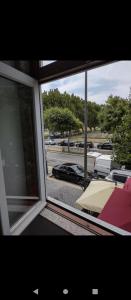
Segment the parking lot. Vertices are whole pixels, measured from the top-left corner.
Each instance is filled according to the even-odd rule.
[[[83,190],[81,186],[80,185],[71,183],[64,180],[57,179],[53,177],[52,172],[52,168],[57,165],[65,163],[74,163],[80,165],[84,168],[84,155],[82,154],[65,153],[61,152],[57,152],[47,151],[48,172],[47,183],[47,195],[58,200],[63,202],[74,207],[76,207],[76,203],[75,205],[76,200],[80,197],[83,192]]]
[[[84,155],[68,153],[58,152],[53,152],[47,151],[47,156],[48,166],[51,166],[52,167],[58,164],[63,163],[70,162],[74,162],[83,166],[84,166]]]
[[[77,178],[77,184],[71,183],[72,179],[73,179],[73,182],[76,182],[76,179],[74,180],[71,176],[72,172],[68,174],[69,171],[67,171],[67,175],[61,175],[62,180],[54,178],[52,174],[52,168],[60,164],[60,165],[64,163],[74,163],[83,167],[84,167],[84,156],[83,154],[79,154],[67,153],[61,152],[47,151],[48,172],[47,181],[47,195],[58,200],[63,202],[71,206],[76,207],[77,207],[76,202],[77,199],[82,195],[83,191],[82,186],[81,188],[78,175],[74,178]],[[101,168],[99,172],[101,171],[102,173],[97,175],[97,178],[101,179],[101,175],[103,178],[103,174],[102,170],[107,173],[106,177],[109,173],[110,175],[114,170],[114,176],[111,180],[122,182],[124,183],[126,179],[127,177],[125,176],[130,176],[130,169],[128,172],[127,170],[119,172],[120,167],[118,165],[118,174],[116,171],[117,166],[113,164],[114,167],[112,172],[110,173],[111,163],[112,159],[108,157],[110,157],[110,155],[101,155],[97,153],[93,153],[88,157],[88,172],[92,172],[90,168],[94,167],[94,160],[92,165],[91,163],[92,161],[92,157],[96,157],[97,154],[97,157],[95,165],[95,172]],[[55,172],[60,169],[56,167]],[[88,179],[89,177],[89,183],[91,178],[89,174]],[[123,175],[122,176],[122,172],[127,172],[128,174],[123,173]],[[96,178],[96,175],[92,173],[95,177]],[[107,169],[109,169],[109,172],[107,172]],[[110,181],[110,178],[106,179]],[[71,180],[69,181],[64,181],[66,180]],[[89,157],[91,157],[90,161]],[[82,173],[83,175],[83,170]],[[56,176],[57,178],[57,173]],[[58,177],[59,179],[59,174]]]

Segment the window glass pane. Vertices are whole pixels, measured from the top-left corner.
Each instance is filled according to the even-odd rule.
[[[38,189],[37,176],[36,159],[34,133],[33,101],[33,89],[22,84],[0,77],[0,148],[1,152],[6,194],[7,198],[9,195],[8,204],[8,208],[11,216],[11,220],[15,220],[21,216],[34,202],[32,204],[32,200],[25,199],[20,199],[18,198],[24,196],[26,197],[30,196],[34,197],[38,197]],[[10,196],[14,197],[15,200],[9,198]],[[15,199],[18,195],[19,197]]]
[[[66,170],[67,168],[63,166],[62,167],[61,165],[60,170]]]
[[[78,186],[79,179],[77,175],[74,170],[70,167],[75,163],[78,165],[83,166],[84,162],[84,156],[79,154],[82,153],[82,149],[75,149],[75,142],[78,143],[83,142],[84,138],[83,132],[81,128],[72,128],[71,133],[69,140],[69,154],[68,151],[68,137],[69,135],[68,124],[71,120],[67,118],[63,124],[65,128],[63,130],[60,121],[58,121],[58,128],[48,128],[47,124],[44,119],[44,124],[45,130],[44,132],[45,138],[49,136],[53,135],[56,144],[53,149],[53,146],[47,146],[47,160],[48,168],[47,189],[47,195],[58,200],[63,202],[76,208],[76,200],[79,198],[83,191],[81,187]],[[83,122],[84,116],[84,72],[76,75],[71,76],[42,85],[42,93],[44,113],[49,109],[59,108],[63,110],[67,109],[74,114],[72,115]],[[62,165],[67,162],[67,166],[64,166],[64,171],[62,172],[63,168],[57,171],[57,181],[53,175],[50,181],[50,176],[57,165]],[[54,149],[54,153],[49,150]],[[73,150],[76,155],[72,155]],[[67,114],[65,110],[65,117]],[[84,172],[80,172],[80,175]],[[77,156],[78,150],[79,152]]]

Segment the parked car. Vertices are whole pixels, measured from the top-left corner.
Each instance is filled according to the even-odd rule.
[[[57,144],[60,146],[68,146],[68,141],[65,140],[60,142]],[[69,145],[70,147],[74,147],[75,145],[75,143],[70,141],[69,140]]]
[[[84,178],[84,170],[82,166],[74,163],[64,163],[62,164],[57,165],[52,169],[52,173],[55,177],[56,178],[66,180],[70,182],[72,182],[82,185],[80,186],[84,186],[85,183]],[[88,186],[91,180],[91,178],[88,174],[86,182],[86,187]]]
[[[131,178],[131,170],[126,170],[118,169],[120,170],[115,169],[113,170],[112,170],[108,176],[107,175],[106,180],[110,181],[114,181],[122,183],[125,183],[127,179],[127,178]]]
[[[119,163],[118,165],[112,158],[112,155],[101,155],[97,157],[96,158],[94,169],[94,174],[102,177],[106,177],[111,171],[111,170],[116,169],[120,169]]]
[[[61,133],[56,133],[58,132],[55,133],[50,135],[50,139],[53,139],[62,138],[62,137]]]
[[[45,140],[45,145],[56,145],[56,142],[54,140],[50,139],[51,140]]]
[[[87,142],[87,147],[90,148],[94,148],[94,144],[91,142]],[[76,146],[79,147],[84,148],[84,142],[79,142],[81,143],[76,143]]]
[[[107,142],[103,143],[99,143],[97,146],[98,150],[99,149],[112,150],[113,148],[113,144],[110,142]]]

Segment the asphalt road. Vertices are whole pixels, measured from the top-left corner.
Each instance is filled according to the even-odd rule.
[[[83,192],[82,188],[78,185],[65,181],[56,179],[50,176],[52,173],[52,167],[60,163],[69,162],[74,162],[84,165],[84,159],[83,155],[77,155],[61,153],[49,152],[47,152],[48,168],[49,175],[47,179],[47,195],[58,200],[63,202],[71,206],[76,207],[75,203],[78,198],[80,197]]]
[[[82,188],[78,185],[74,184],[61,180],[56,179],[52,177],[49,176],[52,175],[52,167],[58,164],[69,162],[73,162],[82,165],[84,168],[84,155],[80,154],[76,154],[59,152],[54,152],[48,151],[47,153],[48,169],[47,188],[47,195],[58,200],[63,202],[74,207],[76,207],[75,203],[76,201],[80,196],[83,192]]]
[[[54,166],[61,163],[71,162],[79,164],[83,166],[84,166],[84,156],[80,154],[74,154],[70,153],[70,154],[58,152],[47,152],[47,155],[48,165],[53,167]]]
[[[60,180],[53,178],[49,178],[48,176],[47,181],[47,196],[49,196],[60,201],[69,205],[73,207],[77,207],[75,203],[78,198],[80,197],[83,192],[82,188],[78,185],[63,181],[64,180]]]

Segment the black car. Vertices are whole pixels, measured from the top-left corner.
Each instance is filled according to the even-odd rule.
[[[104,142],[106,143],[101,143],[97,145],[98,150],[99,149],[112,150],[113,148],[113,144],[110,142]]]
[[[64,141],[66,140],[59,142],[58,145],[61,146],[68,146],[68,141]],[[69,145],[70,147],[74,147],[75,145],[75,143],[70,141],[69,140]]]
[[[86,184],[86,188],[88,186],[91,180],[91,177],[87,176],[87,179],[85,183],[84,179],[84,171],[83,167],[77,164],[73,163],[63,163],[65,164],[60,164],[53,167],[52,172],[52,173],[55,177],[56,178],[66,180],[70,182],[72,182],[82,185],[80,186],[84,186],[84,184]]]
[[[90,148],[94,148],[94,144],[91,142],[87,142],[87,147]],[[79,147],[84,148],[84,142],[79,142],[81,143],[76,143],[76,146]]]

